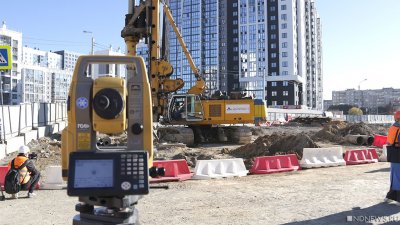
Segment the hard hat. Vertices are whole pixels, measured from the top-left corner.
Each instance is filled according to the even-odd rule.
[[[397,121],[400,121],[400,111],[396,111],[394,115],[394,119]]]
[[[28,146],[23,145],[23,146],[20,147],[18,151],[19,154],[27,154],[30,150]]]
[[[397,120],[395,121],[400,120],[400,111],[398,111],[394,113],[394,120]]]

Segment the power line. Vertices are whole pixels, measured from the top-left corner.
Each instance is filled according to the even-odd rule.
[[[34,40],[45,41],[64,43],[71,43],[82,44],[86,44],[83,42],[70,41],[58,40],[44,39],[24,36],[24,39],[30,39]]]

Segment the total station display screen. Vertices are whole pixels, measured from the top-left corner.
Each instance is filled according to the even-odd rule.
[[[76,160],[75,167],[74,188],[110,188],[114,186],[114,181],[113,177],[114,173],[114,161],[110,159],[102,159],[100,160]]]

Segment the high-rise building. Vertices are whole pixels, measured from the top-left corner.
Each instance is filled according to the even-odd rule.
[[[0,104],[8,105],[13,104],[18,104],[21,100],[21,70],[22,48],[22,33],[14,31],[7,29],[6,23],[4,21],[0,30],[0,45],[4,45],[12,47],[11,48],[12,66],[11,70],[0,70],[1,81],[0,84]]]
[[[240,91],[239,78],[239,46],[238,21],[239,17],[238,12],[238,0],[220,0],[219,3],[219,48],[219,56],[220,54],[219,62],[220,66],[219,71],[219,86],[220,90],[229,94],[233,91]]]
[[[306,102],[308,107],[321,110],[323,107],[323,98],[322,100],[323,92],[323,85],[322,62],[322,50],[321,25],[320,18],[316,9],[314,0],[305,0],[305,36],[304,38],[306,46]]]
[[[315,109],[322,109],[322,80],[318,78],[322,70],[317,65],[321,59],[318,53],[322,52],[316,33],[320,32],[319,21],[314,4],[314,0],[240,0],[239,16],[240,82],[242,90],[246,90],[257,97],[266,99],[268,105],[276,106],[295,105],[305,105]],[[310,92],[304,93],[306,86]],[[309,76],[311,80],[306,80]]]
[[[200,70],[206,82],[207,90],[209,92],[219,89],[219,72],[220,68],[219,61],[219,15],[218,0],[170,0],[169,5],[176,23],[196,65]],[[167,31],[168,39],[168,58],[174,69],[174,76],[181,78],[186,82],[181,92],[186,92],[190,87],[194,86],[196,79],[184,54],[177,38],[172,28],[168,25]]]

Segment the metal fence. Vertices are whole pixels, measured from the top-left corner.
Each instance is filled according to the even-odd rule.
[[[67,107],[66,103],[24,103],[26,104],[14,105],[0,105],[0,136],[1,140],[5,140],[19,135],[23,132],[28,131],[41,126],[44,126],[67,120]]]

